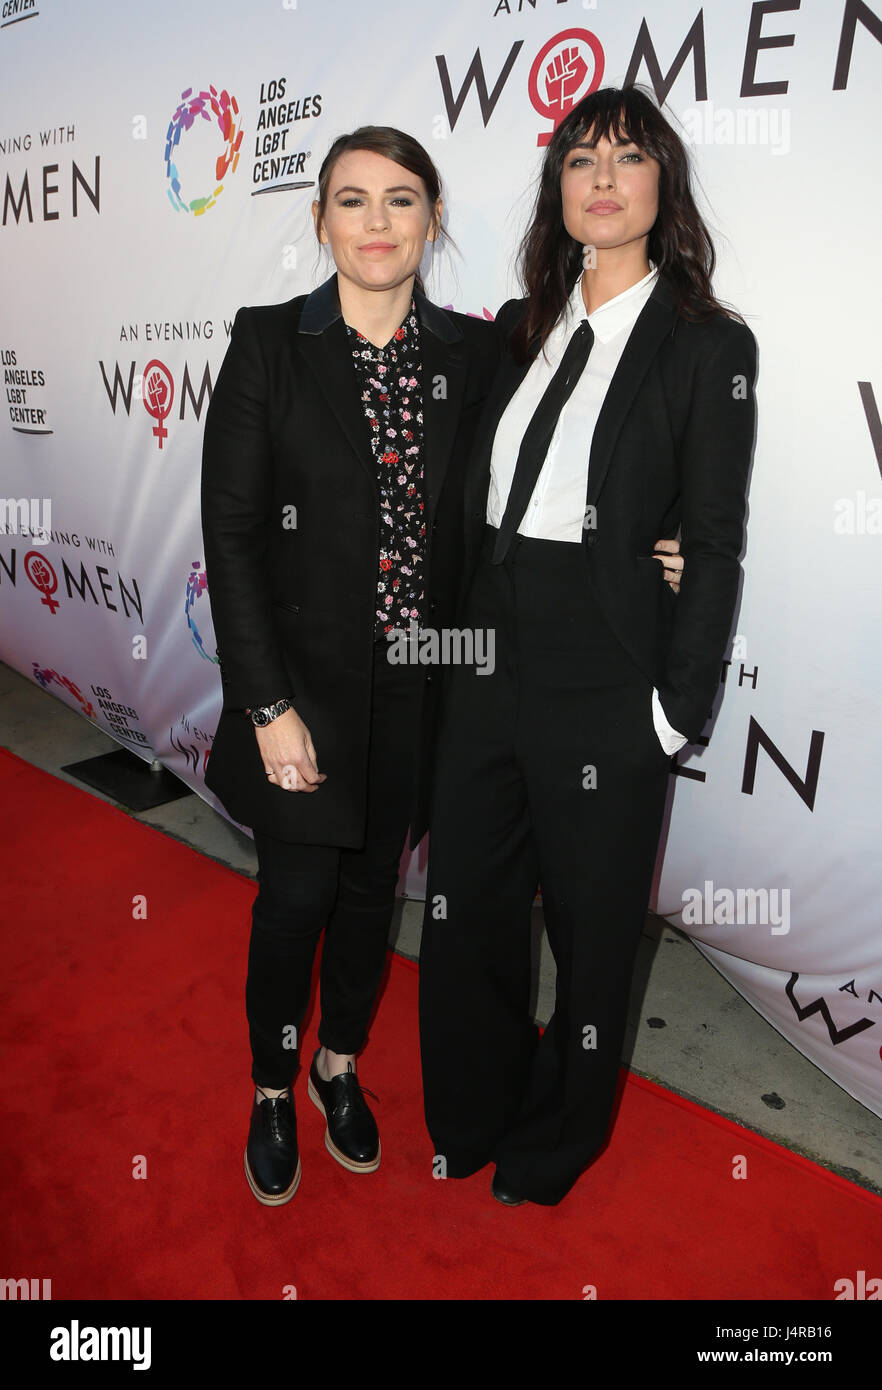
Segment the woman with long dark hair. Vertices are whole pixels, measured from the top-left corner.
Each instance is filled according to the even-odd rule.
[[[534,215],[521,250],[525,299],[507,302],[496,319],[508,346],[476,437],[466,491],[468,597],[461,622],[495,632],[495,670],[478,678],[467,668],[452,669],[442,722],[430,822],[429,878],[420,963],[421,1046],[427,1124],[448,1177],[466,1176],[494,1161],[493,1195],[503,1203],[559,1203],[605,1140],[615,1095],[634,957],[646,913],[674,751],[699,736],[711,711],[737,600],[748,472],[754,432],[756,345],[749,328],[713,296],[713,245],[693,199],[684,145],[651,99],[637,88],[598,90],[572,109],[548,143]],[[547,932],[558,971],[554,1012],[541,1038],[529,1015],[531,907],[540,884]],[[653,537],[678,531],[685,564],[679,597],[674,599],[651,552]]]

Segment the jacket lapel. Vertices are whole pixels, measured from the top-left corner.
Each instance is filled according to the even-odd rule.
[[[448,463],[452,454],[465,384],[465,354],[462,336],[454,321],[416,289],[414,295],[420,322],[420,348],[422,365],[423,437],[423,491],[426,519],[430,523],[434,516]]]
[[[673,329],[677,312],[672,288],[666,277],[660,275],[633,328],[609,386],[593,433],[588,474],[587,504],[595,503],[605,481],[618,438],[632,403],[660,345]],[[507,351],[480,421],[473,453],[473,466],[470,472],[470,511],[485,511],[489,485],[492,448],[497,426],[511,399],[523,381],[536,355],[535,347],[526,362],[518,366]],[[520,312],[527,312],[525,299]],[[516,322],[514,317],[509,326],[509,332]]]
[[[534,359],[534,352],[523,364],[516,364],[509,351],[504,350],[501,363],[481,415],[474,440],[468,474],[467,510],[471,512],[481,512],[482,517],[486,510],[490,479],[492,450],[497,427],[506,408],[527,374]],[[523,313],[526,309],[526,299],[523,303]]]
[[[637,318],[608,388],[593,433],[589,463],[587,501],[589,505],[596,503],[607,475],[614,449],[625,420],[640,386],[660,345],[673,328],[677,316],[672,289],[664,277],[659,276],[650,296]]]
[[[296,337],[296,346],[302,360],[311,374],[332,415],[339,423],[359,461],[376,485],[376,470],[373,458],[370,431],[362,404],[345,323],[340,310],[335,276],[307,297],[303,307]]]
[[[339,423],[359,461],[376,487],[376,466],[373,455],[371,435],[362,404],[346,326],[340,309],[336,274],[308,296],[303,306],[297,334],[297,348],[330,410]],[[422,365],[424,495],[428,521],[432,519],[455,438],[465,378],[465,357],[461,333],[449,316],[415,289],[414,295],[421,327],[420,342]]]

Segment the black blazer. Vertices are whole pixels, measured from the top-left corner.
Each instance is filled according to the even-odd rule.
[[[737,601],[749,467],[755,432],[756,341],[748,328],[722,313],[703,323],[689,323],[677,313],[671,282],[660,275],[634,326],[605,397],[591,442],[586,505],[596,507],[596,527],[582,530],[586,576],[609,623],[638,666],[653,683],[671,726],[695,741],[711,714]],[[478,429],[467,481],[466,583],[475,563],[485,520],[493,441],[499,419],[533,361],[518,366],[507,351]],[[685,569],[679,596],[672,592],[651,552],[656,538],[674,536],[680,526]],[[526,300],[510,300],[495,320],[506,337],[526,310]]]
[[[374,459],[334,277],[312,293],[280,305],[239,309],[206,416],[202,463],[202,518],[207,582],[221,669],[223,708],[206,769],[206,783],[237,821],[286,841],[359,847],[364,836],[379,525],[379,497]],[[453,627],[463,568],[465,466],[475,426],[499,361],[499,335],[494,325],[436,307],[417,291],[415,297],[421,328],[425,503],[428,533],[424,627]],[[311,732],[324,784],[308,796],[268,783],[252,723],[243,710],[288,696]],[[424,667],[418,774],[411,824],[412,846],[426,830],[431,755],[440,686],[439,673]]]

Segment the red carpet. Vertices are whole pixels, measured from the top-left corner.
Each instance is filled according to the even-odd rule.
[[[247,1188],[241,1161],[252,1099],[243,991],[253,884],[87,794],[0,750],[0,833],[6,854],[2,984],[5,1063],[2,1075],[4,1211],[2,1237],[4,1277],[52,1279],[52,1299],[282,1299],[287,1285],[302,1299],[583,1299],[592,1285],[598,1299],[833,1299],[836,1280],[882,1274],[882,1200],[771,1143],[635,1077],[629,1078],[611,1145],[559,1207],[504,1209],[489,1197],[490,1167],[467,1181],[436,1180],[420,1105],[416,969],[394,957],[360,1074],[374,1092],[383,1146],[382,1166],[374,1175],[349,1175],[330,1158],[323,1145],[324,1122],[306,1098],[303,1073],[295,1089],[304,1177],[294,1201],[278,1211],[259,1207]],[[747,1179],[733,1180],[733,1158],[746,1156]],[[314,1049],[314,1013],[302,1044],[305,1057]],[[137,895],[146,897],[146,918],[132,916]],[[132,1177],[143,1159],[147,1177]]]

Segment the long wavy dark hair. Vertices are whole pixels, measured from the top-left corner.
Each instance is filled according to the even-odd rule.
[[[684,144],[648,94],[635,85],[624,88],[602,88],[584,98],[566,115],[548,143],[531,224],[520,245],[519,276],[529,300],[528,309],[512,335],[511,348],[517,360],[525,361],[533,347],[543,344],[560,316],[582,268],[583,248],[566,230],[563,220],[561,176],[565,158],[575,144],[586,144],[593,148],[603,136],[611,141],[628,139],[659,163],[658,216],[648,236],[648,256],[671,283],[681,316],[695,322],[722,313],[737,319],[741,317],[714,297],[711,281],[716,259],[711,237],[695,203],[691,187],[689,160]]]
[[[351,133],[339,136],[332,144],[321,165],[318,177],[318,216],[320,225],[326,212],[330,178],[337,160],[343,155],[352,151],[367,151],[381,155],[400,165],[422,180],[432,209],[441,195],[441,178],[436,166],[423,146],[413,137],[397,128],[382,126],[361,126]],[[445,228],[439,224],[438,234],[442,239],[453,242]],[[420,290],[425,291],[418,269],[414,280]]]

